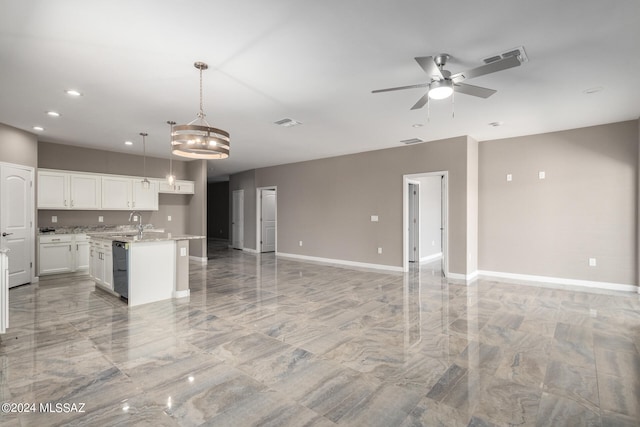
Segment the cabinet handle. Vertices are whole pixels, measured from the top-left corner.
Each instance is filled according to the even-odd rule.
[[[59,237],[58,239],[51,239],[51,241],[60,241]]]
[[[69,250],[71,253],[72,249],[72,247],[70,244],[69,246]]]
[[[79,246],[77,243],[76,245],[76,249],[78,252],[79,248]]]
[[[74,207],[74,202],[75,201],[71,200],[71,205],[70,203],[71,207]]]
[[[132,202],[132,207],[136,208],[135,207],[135,202],[136,201]]]
[[[131,202],[127,201],[127,207],[130,207],[130,203]]]
[[[65,198],[64,203],[65,208],[67,205],[67,201]]]

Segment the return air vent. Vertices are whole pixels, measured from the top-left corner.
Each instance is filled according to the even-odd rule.
[[[524,47],[520,46],[492,56],[482,59],[487,64],[494,62],[501,59],[507,58],[513,56],[517,56],[522,64],[529,61],[525,51]]]
[[[289,118],[284,118],[274,122],[274,124],[285,127],[291,127],[302,124],[302,123],[293,119]]]
[[[416,144],[417,143],[421,143],[425,141],[419,138],[410,138],[412,139],[401,140],[400,142],[406,145]]]

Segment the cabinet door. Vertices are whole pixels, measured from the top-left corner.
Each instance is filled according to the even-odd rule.
[[[97,262],[96,264],[97,255],[96,246],[95,242],[91,241],[89,244],[89,274],[91,278],[95,279],[96,275],[96,268]]]
[[[99,176],[72,174],[70,177],[70,207],[74,209],[100,209],[101,205],[101,179]]]
[[[75,268],[76,271],[81,270],[85,270],[89,269],[90,265],[90,259],[89,254],[90,252],[89,243],[85,241],[79,241],[74,244],[76,245]]]
[[[109,177],[102,177],[102,209],[128,210],[132,209],[131,194],[131,179],[127,178]]]
[[[141,179],[133,179],[133,208],[137,210],[158,210],[158,183],[155,181],[150,181],[150,188],[144,188]]]
[[[195,192],[195,183],[191,181],[177,181],[176,184],[176,191],[181,194],[194,194]]]
[[[68,174],[55,172],[43,171],[38,171],[38,209],[69,209],[69,179]]]
[[[107,243],[103,244],[103,255],[104,271],[103,284],[109,289],[113,290],[113,261],[111,243],[110,241]]]
[[[39,274],[42,275],[71,272],[73,267],[72,256],[72,243],[40,243],[39,248]]]

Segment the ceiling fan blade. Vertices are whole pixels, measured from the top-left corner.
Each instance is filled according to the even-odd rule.
[[[495,90],[486,88],[467,84],[461,83],[455,83],[454,88],[455,92],[464,94],[483,98],[487,98],[497,92]]]
[[[412,110],[414,110],[422,108],[428,101],[428,92],[421,97],[411,109]]]
[[[385,89],[373,90],[372,93],[377,93],[393,91],[409,89],[418,88],[423,88],[429,86],[429,83],[421,83],[423,84],[418,84],[406,86],[390,88]]]
[[[427,74],[428,76],[437,78],[438,79],[443,79],[444,77],[441,72],[439,68],[435,62],[432,56],[425,57],[416,57],[414,58],[421,67]]]
[[[480,76],[511,68],[522,65],[517,56],[511,56],[506,58],[459,73],[453,74],[450,78],[454,83],[458,83],[466,79],[474,78]]]

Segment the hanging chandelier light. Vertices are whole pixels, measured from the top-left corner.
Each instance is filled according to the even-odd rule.
[[[170,152],[170,169],[169,173],[166,178],[167,178],[167,183],[172,187],[175,183],[175,175],[173,174],[172,165],[172,149]],[[168,122],[166,123],[170,125],[170,141],[173,134],[173,126],[177,123],[174,121],[166,121]],[[170,144],[170,148],[172,148],[174,144]]]
[[[147,177],[146,170],[146,139],[147,133],[141,132],[140,135],[142,136],[143,142],[143,168],[144,178],[141,182],[143,190],[144,189],[149,189],[150,187],[150,182]]]
[[[200,109],[196,117],[197,118],[185,125],[181,125],[173,126],[171,134],[172,153],[184,157],[202,159],[223,159],[229,157],[230,143],[230,135],[226,131],[211,127],[205,119],[205,115],[203,111],[203,103],[202,72],[208,68],[208,64],[201,62],[197,62],[193,65],[200,71]]]

